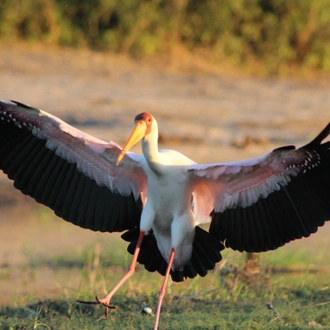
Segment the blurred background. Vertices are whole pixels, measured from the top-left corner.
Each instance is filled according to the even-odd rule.
[[[177,149],[198,162],[221,162],[259,156],[279,146],[290,144],[302,145],[314,137],[330,120],[330,2],[326,0],[257,1],[175,0],[0,0],[0,99],[12,99],[38,107],[59,117],[74,126],[107,141],[112,140],[120,144],[124,142],[131,129],[135,115],[143,111],[150,111],[159,121],[161,147]],[[15,190],[6,175],[0,174],[0,305],[18,303],[23,304],[31,296],[46,297],[79,290],[81,271],[76,268],[94,267],[91,260],[102,251],[106,251],[105,260],[114,259],[113,265],[125,268],[131,257],[118,257],[112,246],[114,240],[123,252],[126,248],[117,235],[95,233],[77,228],[55,217],[52,212]],[[272,252],[266,255],[267,262],[286,259],[288,268],[294,263],[289,256],[301,256],[298,267],[322,269],[329,273],[329,224],[310,238],[294,242],[281,249],[281,258]]]
[[[100,51],[108,51],[114,53],[124,53],[134,57],[159,56],[192,53],[219,65],[262,75],[279,75],[312,71],[329,72],[330,68],[330,5],[327,0],[305,1],[264,0],[255,1],[243,0],[233,1],[225,0],[221,1],[211,0],[200,1],[188,0],[146,0],[93,0],[89,1],[69,0],[2,0],[0,6],[0,41],[8,42],[24,41],[30,43],[40,43],[50,46],[84,47]]]

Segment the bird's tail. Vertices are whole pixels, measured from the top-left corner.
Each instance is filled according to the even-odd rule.
[[[193,244],[193,250],[191,258],[188,264],[181,270],[171,270],[171,276],[173,281],[180,282],[187,278],[193,278],[198,275],[205,276],[209,270],[213,269],[216,263],[220,261],[222,258],[220,251],[224,249],[224,245],[208,233],[208,232],[197,226],[195,230],[195,236]],[[164,276],[167,268],[167,263],[159,251],[155,237],[152,232],[144,237],[138,258],[138,262],[144,265],[147,270],[151,272],[157,271]],[[122,236],[123,240],[130,242],[127,249],[129,253],[133,255],[135,250],[139,234],[139,228],[134,228],[124,233]]]

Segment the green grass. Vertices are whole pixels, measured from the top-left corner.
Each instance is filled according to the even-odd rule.
[[[185,296],[176,296],[170,293],[165,301],[161,317],[161,329],[311,329],[311,325],[319,325],[325,330],[330,321],[328,300],[330,294],[329,289],[322,288],[322,279],[318,278],[318,283],[310,281],[305,274],[301,280],[305,281],[303,286],[296,281],[291,282],[290,277],[278,282],[272,289],[272,303],[281,316],[276,318],[273,311],[266,308],[266,303],[270,302],[270,295],[263,291],[247,290],[234,301],[226,297],[226,292],[222,289],[215,293],[193,299],[185,299]],[[4,307],[0,312],[0,329],[35,329],[43,326],[49,329],[151,329],[153,322],[153,317],[148,315],[143,316],[138,313],[145,305],[154,306],[158,297],[154,294],[147,295],[142,293],[139,296],[119,293],[114,300],[118,309],[112,311],[108,319],[103,316],[103,308],[99,306],[81,305],[68,298],[64,299],[48,300],[32,302],[22,307]],[[149,285],[146,281],[143,285]]]
[[[284,249],[273,252],[274,256],[269,255],[273,263],[270,268],[270,260],[265,260],[266,253],[261,259],[261,267],[259,272],[250,274],[245,271],[245,255],[229,251],[224,253],[224,261],[218,265],[216,269],[204,278],[198,277],[178,284],[170,282],[164,302],[160,323],[160,329],[243,329],[330,329],[330,292],[328,272],[314,270],[310,272],[308,264],[313,257],[303,254],[297,261],[299,272],[292,259],[289,267],[279,261],[287,258],[288,252]],[[56,256],[48,262],[59,268],[80,268],[80,287],[77,291],[52,299],[39,300],[33,296],[17,299],[17,303],[0,309],[0,329],[151,329],[154,321],[153,316],[139,314],[143,307],[148,306],[155,310],[158,298],[157,293],[163,278],[156,273],[149,273],[139,266],[136,273],[121,289],[114,297],[112,302],[117,308],[110,313],[109,318],[104,318],[104,308],[100,306],[83,305],[76,303],[76,299],[93,299],[95,293],[101,294],[111,287],[125,273],[126,261],[120,262],[126,252],[120,247],[115,264],[102,261],[104,257],[97,245],[92,249],[86,246],[86,251],[80,251],[68,260],[63,256]],[[35,259],[28,268],[42,272],[42,259],[39,264]],[[273,310],[267,308],[265,304],[272,304],[279,314],[277,318]],[[10,273],[6,269],[6,278],[10,281]],[[114,247],[109,253],[113,253]],[[271,269],[280,270],[275,272]]]

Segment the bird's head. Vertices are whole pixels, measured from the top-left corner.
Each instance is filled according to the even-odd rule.
[[[133,130],[130,136],[126,142],[122,150],[118,156],[116,163],[117,166],[123,158],[127,151],[131,148],[142,139],[151,133],[153,125],[154,120],[153,116],[149,113],[148,112],[144,112],[136,116],[134,121],[135,125]]]

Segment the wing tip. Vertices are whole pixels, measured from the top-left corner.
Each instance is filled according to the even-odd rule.
[[[2,103],[8,105],[16,105],[16,102],[12,100],[10,100],[0,99],[0,103]]]
[[[326,139],[330,134],[330,121],[323,130],[309,143],[302,148],[305,148],[319,146],[321,145],[322,141]]]
[[[13,107],[14,106],[22,107],[23,108],[32,111],[30,110],[40,113],[41,110],[37,108],[31,106],[27,104],[17,101],[11,99],[11,100],[0,99],[0,107],[2,103],[5,106]]]

